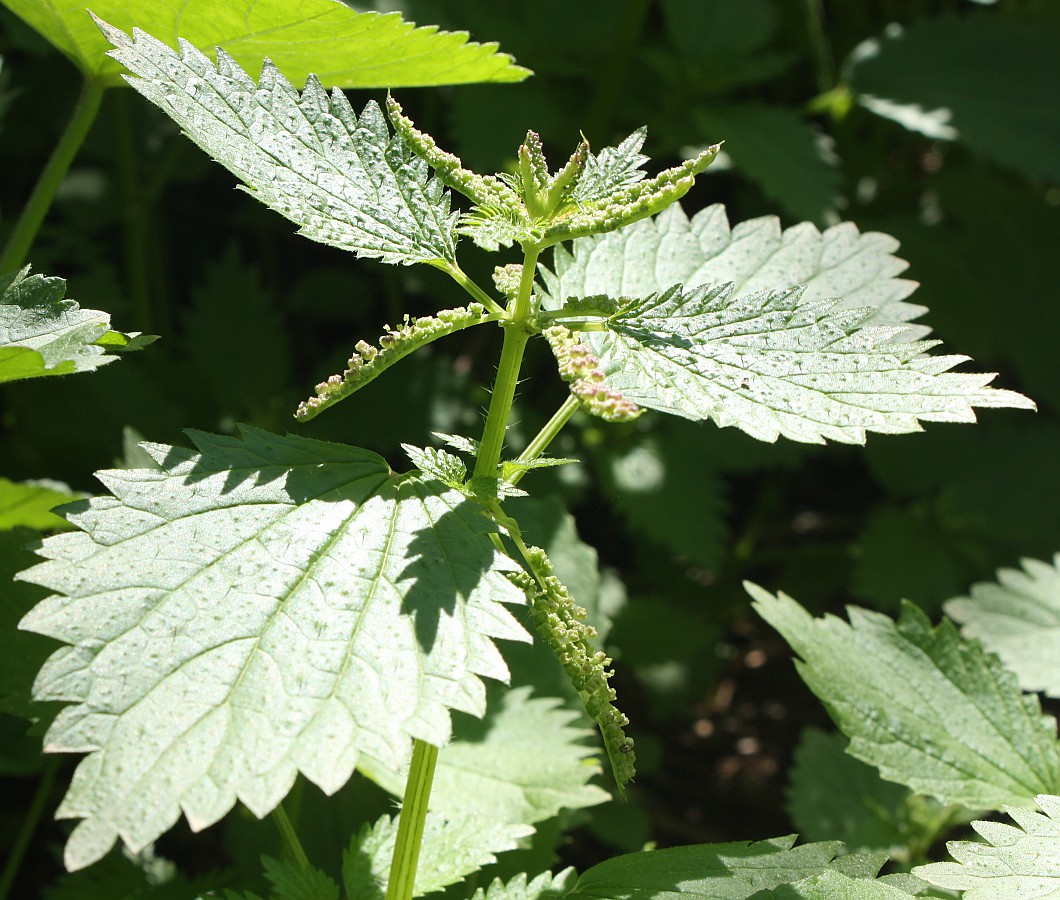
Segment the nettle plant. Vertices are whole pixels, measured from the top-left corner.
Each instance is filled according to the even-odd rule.
[[[322,382],[294,415],[306,423],[429,343],[475,327],[499,327],[504,339],[481,435],[438,435],[442,447],[405,447],[412,469],[400,473],[370,450],[247,428],[237,437],[190,433],[193,448],[144,443],[154,465],[99,473],[111,495],[70,505],[64,515],[78,530],[44,539],[23,579],[56,592],[27,614],[21,627],[63,641],[36,678],[35,697],[67,703],[47,732],[45,750],[85,754],[58,815],[79,820],[65,849],[68,868],[88,867],[120,841],[140,854],[184,816],[194,830],[216,823],[240,801],[258,816],[274,814],[290,853],[265,865],[277,900],[338,900],[341,887],[308,861],[281,803],[300,775],[333,794],[357,771],[404,797],[401,811],[355,833],[341,865],[346,897],[408,898],[456,884],[532,833],[534,823],[607,796],[588,781],[598,771],[572,713],[521,686],[487,693],[485,678],[504,683],[510,674],[498,641],[540,641],[550,649],[600,732],[618,791],[634,778],[635,752],[609,683],[611,663],[545,551],[530,544],[505,505],[535,469],[571,463],[545,453],[576,412],[624,423],[649,409],[738,428],[761,440],[863,443],[868,432],[911,433],[924,421],[971,422],[974,407],[1034,407],[1024,396],[987,386],[994,376],[953,372],[964,356],[932,356],[904,281],[891,239],[842,225],[822,234],[807,224],[782,233],[764,220],[731,229],[718,206],[688,219],[677,202],[715,157],[717,146],[651,178],[644,174],[643,130],[595,154],[584,140],[554,173],[533,131],[519,148],[514,172],[474,174],[414,126],[393,97],[355,113],[343,94],[310,77],[300,94],[268,60],[256,82],[221,49],[215,63],[186,42],[178,53],[146,34],[99,23],[134,88],[176,120],[190,138],[308,237],[387,264],[436,267],[468,291],[468,305],[386,325],[375,342],[358,341],[344,371]],[[874,612],[816,621],[791,599],[750,586],[757,608],[798,650],[802,674],[851,740],[846,752],[942,805],[1012,810],[1021,828],[979,826],[997,846],[954,845],[958,860],[918,868],[920,878],[957,889],[1021,890],[1019,861],[1057,840],[1058,797],[1039,799],[1044,815],[1021,809],[1060,787],[1056,726],[993,655],[909,607],[897,623]],[[477,891],[477,898],[596,897],[903,897],[920,893],[926,883],[906,874],[877,877],[886,854],[847,854],[834,840],[802,845],[787,837],[758,843],[692,846],[623,856],[581,872],[531,872]],[[506,454],[505,439],[527,345],[544,339],[570,395],[521,453]],[[490,252],[519,247],[522,261],[498,263],[492,290],[474,282],[456,261],[461,237]],[[491,727],[471,740],[453,740],[450,709],[485,716]],[[1056,573],[1031,563],[1022,585],[1032,595]],[[466,211],[453,209],[451,189],[468,199]],[[5,287],[29,290],[24,275]]]

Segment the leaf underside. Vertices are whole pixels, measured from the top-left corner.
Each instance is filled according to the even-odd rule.
[[[759,440],[774,441],[781,436],[802,442],[823,443],[826,439],[863,444],[868,431],[893,434],[920,431],[920,421],[975,422],[973,407],[1035,408],[1030,400],[1012,392],[986,387],[995,376],[948,372],[967,357],[924,355],[936,342],[906,340],[903,326],[866,325],[872,310],[844,310],[836,300],[807,301],[802,288],[735,296],[729,285],[683,290],[678,287],[635,301],[607,321],[609,331],[585,336],[599,357],[609,385],[635,404],[692,419],[711,419],[721,426],[736,426]]]
[[[1021,692],[1014,676],[976,642],[965,641],[948,620],[934,629],[920,610],[907,602],[897,623],[883,614],[849,607],[850,624],[831,615],[816,620],[786,594],[773,595],[754,585],[747,585],[759,614],[778,630],[801,658],[796,665],[802,678],[828,709],[839,728],[850,738],[849,754],[878,768],[882,777],[943,801],[976,809],[999,809],[1006,804],[1030,805],[1038,793],[1054,793],[1060,785],[1060,754],[1054,718],[1042,715],[1038,698]]]
[[[313,71],[327,84],[343,88],[417,86],[493,81],[504,82],[520,81],[531,74],[491,44],[470,43],[466,32],[442,32],[433,27],[417,28],[396,13],[358,12],[335,0],[227,0],[222,5],[210,0],[183,0],[178,5],[166,0],[92,0],[93,13],[127,31],[135,26],[175,41],[178,34],[205,51],[219,46],[244,66],[256,66],[268,54],[293,83],[302,83]],[[85,74],[119,83],[119,67],[104,55],[107,46],[82,5],[45,0],[4,0],[7,5],[71,59]]]
[[[822,232],[808,222],[783,230],[775,216],[757,218],[730,227],[723,205],[713,205],[689,219],[680,205],[675,203],[655,218],[638,222],[618,232],[576,240],[570,251],[556,247],[553,272],[540,269],[546,292],[544,307],[555,310],[570,298],[604,295],[611,297],[648,297],[680,284],[687,288],[732,283],[735,300],[764,291],[779,291],[805,284],[804,302],[843,297],[836,310],[877,308],[866,324],[895,325],[907,323],[926,312],[925,307],[906,302],[917,283],[897,277],[908,265],[893,255],[899,243],[888,235],[874,232],[860,233],[853,223],[838,224]],[[921,337],[929,332],[926,327],[912,326],[909,337]]]
[[[966,637],[979,639],[989,651],[997,653],[1007,667],[1016,674],[1024,691],[1042,691],[1052,698],[1060,696],[1060,555],[1056,554],[1052,564],[1032,559],[1022,560],[1023,570],[1005,569],[997,571],[997,583],[983,583],[972,586],[970,597],[951,600],[945,604],[946,613],[962,625],[962,632]]]
[[[132,38],[102,21],[99,26],[115,47],[111,54],[137,76],[128,83],[175,120],[191,140],[245,183],[250,193],[301,227],[299,233],[313,240],[393,264],[454,262],[456,214],[450,211],[450,195],[399,137],[391,135],[384,116],[375,101],[368,102],[359,119],[339,89],[328,93],[313,75],[300,95],[268,59],[257,83],[221,49],[216,64],[183,39],[179,53],[137,29]]]
[[[118,359],[94,343],[109,333],[109,314],[95,310],[83,309],[73,300],[63,299],[66,285],[64,278],[30,275],[28,267],[17,273],[0,275],[0,382],[89,371]]]
[[[245,429],[242,439],[191,433],[198,452],[162,445],[144,445],[161,469],[104,471],[99,477],[114,494],[68,508],[67,519],[84,530],[47,539],[38,552],[48,559],[20,576],[57,592],[26,615],[22,627],[66,642],[44,665],[34,687],[37,698],[69,702],[47,734],[46,751],[86,753],[58,815],[82,818],[66,849],[67,866],[82,867],[104,855],[118,835],[135,850],[155,840],[184,812],[195,830],[211,825],[240,800],[260,817],[276,806],[301,772],[330,794],[347,781],[362,753],[392,771],[402,767],[414,737],[440,746],[450,735],[449,708],[482,715],[485,696],[481,675],[506,681],[508,671],[492,639],[529,639],[502,604],[524,600],[504,573],[517,567],[493,548],[489,524],[473,501],[439,483],[393,474],[381,457],[356,448]]]

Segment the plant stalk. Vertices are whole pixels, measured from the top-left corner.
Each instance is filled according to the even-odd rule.
[[[56,145],[8,240],[0,259],[0,272],[13,272],[22,266],[34,239],[53,200],[56,192],[97,115],[105,88],[101,80],[86,78],[66,129]]]
[[[398,830],[386,893],[386,900],[412,900],[414,886],[428,806],[428,802],[438,757],[438,748],[421,740],[415,740],[403,803],[399,819]]]
[[[39,783],[13,842],[0,879],[0,900],[6,900],[17,875],[52,792],[60,765],[60,759],[51,756],[45,762]]]
[[[520,455],[516,461],[525,463],[533,461],[541,456],[553,440],[581,406],[581,401],[571,393],[559,408]],[[514,486],[525,475],[527,470],[515,473],[509,481]]]
[[[455,263],[447,263],[443,266],[438,266],[444,271],[477,301],[493,314],[504,315],[505,311],[476,283]]]
[[[285,847],[291,857],[301,869],[308,870],[311,865],[298,837],[296,830],[281,803],[272,811],[272,817],[277,827]]]
[[[539,249],[531,248],[524,252],[523,270],[518,293],[510,305],[508,319],[503,323],[504,337],[501,356],[474,471],[473,476],[496,476],[504,444],[505,435],[519,377],[524,351],[530,336],[527,325],[530,313],[530,303]]]

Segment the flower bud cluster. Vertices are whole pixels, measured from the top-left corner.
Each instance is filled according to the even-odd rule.
[[[637,417],[644,411],[608,385],[598,357],[594,354],[589,346],[580,342],[572,331],[561,325],[553,325],[543,331],[557,360],[560,376],[571,384],[570,391],[582,401],[587,411],[609,422],[629,421]]]
[[[342,375],[333,375],[315,386],[315,396],[303,401],[295,411],[295,418],[303,422],[312,418],[324,409],[351,394],[375,378],[392,365],[422,346],[454,332],[489,320],[489,314],[481,304],[472,302],[469,306],[439,311],[435,316],[412,318],[406,315],[398,327],[386,325],[376,347],[363,340],[358,341]]]
[[[591,643],[597,634],[595,628],[585,622],[586,611],[576,603],[565,586],[554,576],[551,562],[541,548],[529,547],[525,558],[534,574],[534,579],[523,573],[512,577],[513,582],[527,593],[531,613],[537,632],[557,657],[581,698],[589,715],[600,727],[616,780],[620,787],[632,780],[635,770],[635,755],[632,741],[623,731],[629,719],[613,705],[617,694],[608,682],[614,673],[609,667],[612,661],[605,653],[594,649]]]
[[[522,277],[523,265],[516,263],[498,266],[493,271],[493,282],[498,291],[507,298],[511,299],[517,295]]]

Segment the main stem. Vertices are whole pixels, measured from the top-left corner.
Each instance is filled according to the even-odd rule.
[[[0,260],[0,272],[13,272],[21,267],[59,186],[98,113],[104,89],[103,83],[97,79],[86,78],[69,122],[41,175],[9,238]]]
[[[529,327],[530,301],[540,248],[524,249],[523,271],[518,293],[512,300],[502,323],[504,334],[501,356],[474,471],[474,476],[497,476],[508,422],[518,382],[524,350],[531,334]],[[387,887],[386,900],[411,900],[413,891],[429,799],[439,748],[420,740],[415,740]]]

